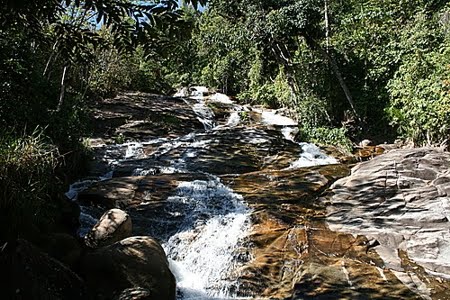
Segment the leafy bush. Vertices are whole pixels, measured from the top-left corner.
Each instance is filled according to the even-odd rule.
[[[283,67],[280,67],[278,74],[274,80],[260,84],[261,79],[259,74],[261,66],[259,61],[255,61],[249,73],[249,77],[251,78],[249,89],[240,93],[237,97],[241,100],[248,101],[258,104],[274,108],[282,106],[295,109],[295,103],[294,99],[295,97],[288,83]]]
[[[396,74],[393,80],[390,81],[388,86],[391,98],[391,102],[387,110],[392,125],[397,126],[399,133],[405,138],[417,143],[422,143],[431,144],[444,142],[449,138],[450,126],[450,45],[429,53],[417,53],[406,58]]]
[[[347,137],[345,128],[316,127],[301,127],[297,139],[303,141],[315,143],[321,145],[331,145],[341,149],[346,152],[351,152],[353,148],[350,139]]]

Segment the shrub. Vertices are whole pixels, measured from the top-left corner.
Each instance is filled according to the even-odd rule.
[[[59,181],[55,175],[55,170],[59,163],[59,153],[56,147],[50,143],[44,135],[42,129],[36,129],[31,135],[15,136],[9,132],[0,132],[0,139],[0,234],[4,239],[14,238],[20,233],[31,231],[31,226],[43,226],[53,219],[52,215],[56,213],[54,199],[58,192]]]
[[[349,138],[347,137],[345,128],[316,127],[301,127],[297,139],[303,141],[315,143],[321,145],[331,145],[339,148],[345,152],[351,152],[353,147],[351,142]]]
[[[440,50],[424,54],[418,53],[407,58],[404,63],[400,68],[395,77],[388,85],[391,98],[391,103],[387,110],[392,125],[397,126],[398,132],[405,138],[419,144],[423,143],[430,144],[445,142],[448,138],[450,130],[450,63],[450,47],[446,47]]]

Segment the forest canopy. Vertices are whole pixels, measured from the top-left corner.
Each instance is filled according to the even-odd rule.
[[[263,1],[244,0],[236,1],[132,1],[126,0],[80,1],[76,0],[16,1],[5,1],[1,7],[0,45],[1,49],[2,101],[0,121],[4,127],[34,129],[37,125],[48,126],[49,135],[57,135],[52,129],[57,110],[72,115],[75,123],[86,106],[86,101],[109,96],[125,89],[171,93],[177,88],[194,84],[205,85],[236,97],[238,101],[288,108],[301,123],[305,138],[315,136],[318,128],[339,130],[356,141],[366,136],[382,141],[399,137],[417,144],[433,144],[445,142],[448,132],[448,82],[449,6],[446,1],[301,0]],[[82,136],[74,133],[75,140]]]

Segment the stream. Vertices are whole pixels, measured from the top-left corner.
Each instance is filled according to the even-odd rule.
[[[106,210],[113,208],[125,210],[132,220],[132,236],[152,236],[160,242],[168,258],[171,271],[176,277],[178,299],[207,300],[232,299],[447,299],[449,286],[448,245],[448,191],[450,156],[435,149],[397,149],[377,157],[383,150],[377,147],[361,149],[370,160],[356,165],[350,170],[350,163],[342,163],[325,153],[340,154],[329,149],[325,151],[313,144],[295,140],[299,124],[281,111],[257,106],[239,105],[223,94],[207,94],[205,88],[197,87],[189,95],[183,93],[175,97],[129,92],[101,102],[92,109],[96,130],[89,142],[94,155],[89,177],[72,184],[66,195],[81,206],[79,236],[86,235]]]
[[[140,216],[140,228],[147,228],[147,234],[161,241],[169,259],[171,268],[176,277],[179,299],[237,299],[253,297],[240,292],[239,269],[252,259],[250,249],[246,249],[246,238],[250,235],[252,224],[251,215],[253,210],[246,202],[244,197],[222,182],[220,174],[240,174],[258,169],[251,166],[246,170],[228,166],[222,171],[212,172],[209,163],[216,158],[208,151],[219,146],[220,152],[225,139],[229,144],[223,146],[223,151],[227,151],[227,147],[253,148],[252,159],[260,160],[269,157],[269,153],[275,151],[274,156],[278,155],[277,150],[270,149],[283,138],[284,144],[282,151],[296,155],[277,165],[276,160],[262,163],[262,167],[274,170],[294,170],[306,167],[338,163],[335,159],[326,155],[314,144],[293,142],[298,123],[276,111],[237,105],[224,95],[217,94],[208,98],[210,102],[228,106],[231,112],[226,120],[219,125],[212,110],[206,102],[201,90],[181,99],[192,109],[204,128],[178,137],[161,137],[118,144],[101,145],[102,160],[108,164],[107,172],[100,177],[74,183],[66,195],[71,199],[77,199],[77,194],[97,182],[108,181],[124,169],[132,176],[190,174],[191,180],[179,180],[173,193],[165,199],[161,214],[148,218]],[[96,222],[100,214],[97,208],[82,205],[80,236],[85,235]],[[252,124],[246,123],[241,119],[250,112],[257,114],[259,121]],[[140,209],[145,209],[146,203],[142,203],[131,213],[133,222]],[[214,163],[212,169],[221,168],[220,164]],[[241,145],[236,145],[236,137]],[[239,159],[235,165],[239,168]]]

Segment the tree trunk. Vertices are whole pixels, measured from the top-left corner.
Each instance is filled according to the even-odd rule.
[[[56,41],[53,46],[51,52],[51,53],[48,60],[47,61],[45,68],[43,72],[43,75],[44,77],[47,73],[50,65],[54,57],[58,43],[58,41]],[[47,79],[49,79],[48,77]]]
[[[69,66],[64,66],[61,82],[60,87],[60,93],[57,107],[56,111],[58,112],[61,110],[64,100],[65,91],[66,85],[66,74],[68,67]]]
[[[329,53],[329,36],[330,32],[329,25],[328,8],[328,0],[324,0],[324,13],[325,27],[326,45],[326,52]]]

